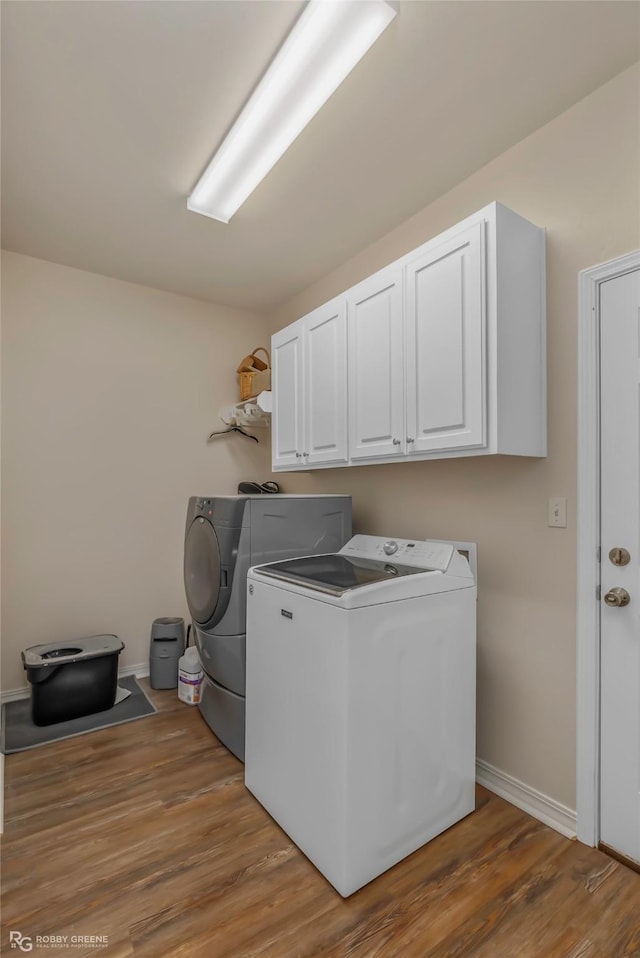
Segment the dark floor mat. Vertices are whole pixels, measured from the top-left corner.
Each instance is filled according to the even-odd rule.
[[[8,754],[41,746],[62,739],[80,735],[114,725],[126,723],[155,713],[157,709],[150,701],[134,676],[129,676],[118,679],[118,687],[131,693],[128,697],[107,710],[67,721],[45,726],[36,726],[31,719],[31,703],[29,698],[7,703],[2,708],[2,739],[0,749],[4,754]]]

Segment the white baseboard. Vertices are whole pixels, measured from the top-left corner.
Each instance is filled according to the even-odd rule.
[[[0,693],[0,705],[10,702],[28,698],[30,697],[30,690],[28,685]],[[118,670],[118,677],[126,677],[134,674],[137,679],[149,676],[149,662],[126,667]]]
[[[29,697],[29,686],[5,691],[5,692],[0,693],[0,705],[15,701]]]
[[[570,839],[576,839],[576,812],[530,786],[482,760],[478,759],[476,763],[476,781],[504,799]]]
[[[133,675],[137,678],[144,678],[149,676],[149,662],[127,667],[119,670],[119,677],[125,677]]]

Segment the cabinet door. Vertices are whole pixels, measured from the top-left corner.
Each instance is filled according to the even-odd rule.
[[[394,266],[374,275],[349,291],[347,298],[349,421],[349,450],[351,459],[355,460],[371,457],[397,456],[404,451],[402,285],[402,269]]]
[[[346,329],[346,301],[343,297],[327,303],[304,318],[305,352],[304,382],[305,404],[305,462],[309,464],[324,462],[345,462],[347,458]]]
[[[302,375],[303,353],[303,324],[299,321],[274,334],[271,341],[273,410],[272,417],[272,449],[273,469],[300,466],[303,452],[303,384]]]
[[[484,446],[486,442],[485,306],[484,263],[484,222],[478,222],[442,245],[427,250],[406,264],[406,329],[407,451],[416,453]]]

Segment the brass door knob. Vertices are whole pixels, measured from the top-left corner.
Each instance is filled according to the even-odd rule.
[[[630,603],[630,595],[624,588],[618,587],[614,587],[605,594],[604,601],[606,605],[613,608],[618,607],[624,607]]]

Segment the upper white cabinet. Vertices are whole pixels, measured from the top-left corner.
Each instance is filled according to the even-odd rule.
[[[363,458],[397,456],[401,445],[404,425],[403,320],[402,269],[395,265],[379,272],[349,291],[346,297],[348,341],[349,451],[350,459],[357,460]]]
[[[406,396],[406,452],[411,455],[428,452],[483,447],[486,441],[485,314],[483,291],[484,235],[482,223],[476,223],[442,244],[430,245],[408,260],[405,266]]]
[[[272,368],[272,455],[274,468],[289,468],[298,466],[302,453],[304,444],[303,425],[303,411],[306,386],[303,380],[303,335],[302,322],[298,321],[272,337],[271,346]]]
[[[347,348],[346,333],[346,307],[343,299],[339,298],[322,306],[272,337],[272,371],[274,404],[272,418],[273,469],[288,469],[327,463],[337,464],[347,462],[347,412],[346,379]]]
[[[546,456],[545,295],[544,231],[499,204],[494,203],[385,268],[273,337],[273,467],[279,469],[489,454]]]

